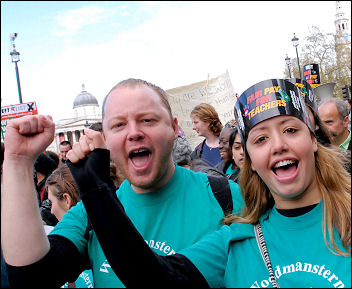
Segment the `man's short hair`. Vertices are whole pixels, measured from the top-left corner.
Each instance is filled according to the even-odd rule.
[[[105,96],[102,107],[102,119],[104,119],[104,109],[106,101],[108,97],[112,91],[119,87],[129,87],[133,88],[137,86],[141,86],[139,87],[145,86],[150,88],[156,92],[160,97],[162,103],[169,113],[171,121],[172,122],[173,121],[173,117],[171,107],[168,100],[168,95],[163,89],[156,85],[151,83],[144,80],[138,79],[130,78],[120,82],[112,88],[106,96]]]
[[[70,141],[65,140],[61,142],[60,143],[59,145],[65,146],[69,145],[72,150],[72,146],[70,142]]]
[[[341,122],[343,121],[345,117],[349,115],[349,111],[347,103],[343,100],[340,98],[334,97],[332,98],[328,98],[319,104],[319,107],[326,103],[334,103],[338,111]]]

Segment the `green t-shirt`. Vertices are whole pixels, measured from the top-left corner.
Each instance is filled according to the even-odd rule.
[[[127,180],[123,182],[116,194],[124,207],[125,211],[150,248],[160,255],[172,255],[200,240],[203,236],[220,228],[223,212],[212,192],[206,173],[196,172],[177,166],[175,172],[167,184],[158,191],[140,194],[133,191],[130,184]],[[95,287],[124,287],[111,268],[105,256],[94,232],[90,230],[88,241],[84,238],[87,225],[87,214],[81,201],[67,213],[50,234],[56,234],[64,236],[71,240],[82,254],[88,253],[93,273]],[[230,181],[235,213],[239,211],[244,205],[238,184]]]
[[[279,286],[283,288],[297,288],[318,287],[322,288],[333,287],[338,288],[351,287],[351,256],[345,257],[332,254],[325,244],[322,230],[323,202],[321,201],[314,209],[303,215],[296,217],[286,217],[280,214],[274,207],[261,217],[260,221],[271,262]],[[259,250],[256,240],[253,225],[235,223],[230,226],[224,226],[218,231],[207,236],[201,241],[191,247],[179,252],[191,260],[206,279],[210,287],[228,287],[257,288],[272,287],[268,272]],[[336,242],[340,249],[344,248],[337,236]]]
[[[350,142],[351,140],[351,131],[349,131],[349,134],[345,141],[340,145],[340,148],[344,150],[347,150]]]

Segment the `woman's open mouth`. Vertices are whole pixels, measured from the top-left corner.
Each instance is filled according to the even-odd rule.
[[[294,177],[297,171],[299,161],[289,160],[284,160],[277,163],[272,167],[272,171],[273,171],[275,175],[281,179],[285,179],[289,178]]]

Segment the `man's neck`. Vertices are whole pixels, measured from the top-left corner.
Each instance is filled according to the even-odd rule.
[[[166,185],[170,180],[174,174],[176,166],[175,165],[172,160],[172,164],[170,164],[163,175],[159,176],[158,181],[154,182],[148,186],[142,187],[138,187],[132,184],[131,185],[132,189],[137,193],[146,193],[156,191],[160,189]]]
[[[334,143],[336,146],[340,146],[341,144],[345,142],[345,141],[348,137],[350,133],[349,130],[345,130],[340,136],[336,137]]]

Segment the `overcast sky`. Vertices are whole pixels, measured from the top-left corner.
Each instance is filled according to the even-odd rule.
[[[318,26],[322,32],[335,32],[336,1],[297,1],[201,2],[156,2],[88,1],[1,1],[1,106],[19,103],[16,80],[15,67],[9,54],[11,52],[10,33],[19,33],[15,43],[21,59],[18,63],[23,102],[37,101],[38,113],[52,115],[55,121],[65,118],[73,117],[73,99],[81,92],[83,82],[87,91],[93,94],[101,105],[104,97],[115,84],[124,79],[132,77],[144,79],[158,85],[166,90],[200,81],[206,80],[208,75],[212,78],[228,71],[235,91],[240,94],[248,87],[262,80],[272,78],[282,78],[284,74],[286,53],[291,59],[297,55],[292,43],[293,33],[303,42],[313,24]],[[341,1],[346,15],[350,20],[351,1]]]

